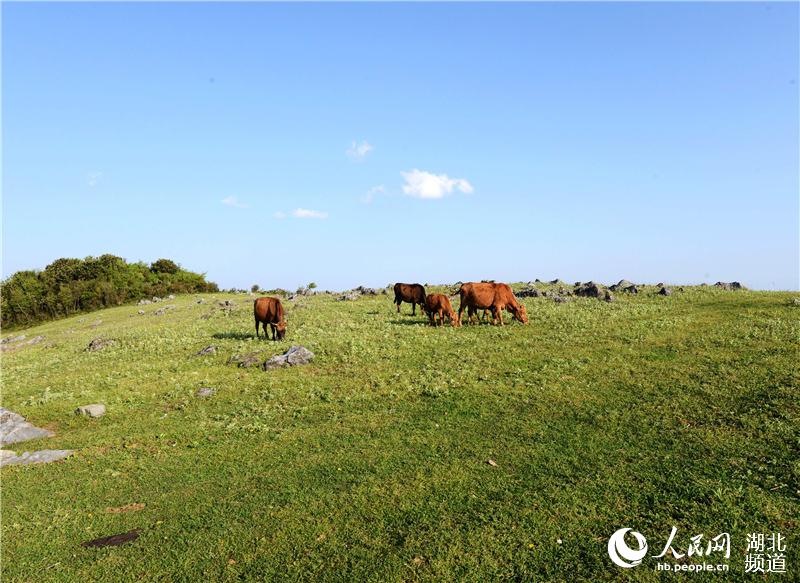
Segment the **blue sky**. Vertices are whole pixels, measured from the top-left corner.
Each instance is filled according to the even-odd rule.
[[[491,278],[510,281],[545,279],[693,283],[735,280],[762,289],[798,289],[798,5],[754,3],[570,4],[51,4],[2,3],[3,277],[21,269],[42,268],[57,257],[114,253],[132,261],[169,257],[227,287],[293,287],[313,281],[332,289],[399,281],[442,282]]]

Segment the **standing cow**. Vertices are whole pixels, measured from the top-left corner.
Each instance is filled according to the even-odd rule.
[[[470,322],[478,309],[491,309],[494,324],[503,325],[502,313],[505,308],[512,313],[513,319],[525,324],[528,322],[525,306],[518,302],[511,289],[507,284],[501,283],[485,282],[487,283],[463,283],[457,292],[460,296],[460,303],[458,317],[460,321],[463,310],[467,308]]]
[[[426,295],[425,288],[420,284],[414,284],[396,283],[394,286],[395,297],[394,302],[397,306],[397,313],[400,313],[400,306],[402,302],[412,303],[412,315],[415,315],[416,304],[419,304],[424,310]]]
[[[259,336],[259,324],[263,324],[265,338],[268,338],[267,327],[268,323],[272,331],[272,340],[283,340],[286,332],[286,324],[284,316],[284,309],[279,299],[272,297],[261,297],[254,300],[254,313],[256,333],[257,339]]]
[[[437,326],[436,315],[438,315],[438,325],[443,325],[445,315],[449,319],[452,326],[456,327],[460,326],[460,321],[457,317],[447,296],[443,294],[431,294],[426,297],[425,310],[429,317],[431,326]]]

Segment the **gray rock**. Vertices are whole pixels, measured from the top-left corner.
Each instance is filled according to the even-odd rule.
[[[574,294],[581,297],[603,298],[605,293],[601,286],[591,281],[575,287]]]
[[[139,301],[137,305],[147,305],[151,304],[151,301],[146,299],[143,299]]]
[[[613,295],[610,291],[605,291],[603,298],[603,300],[607,302],[611,302],[615,301],[615,299]]]
[[[663,287],[663,285],[658,292],[659,295],[668,296],[672,294],[672,290],[667,287]]]
[[[0,467],[8,465],[26,465],[38,463],[47,463],[60,460],[73,455],[74,450],[43,450],[32,452],[25,452],[18,456],[13,452],[2,450],[2,455],[0,458]]]
[[[354,301],[359,299],[360,295],[357,291],[349,291],[338,297],[338,301]]]
[[[203,304],[205,303],[205,299],[201,298],[200,298],[196,300],[196,304]]]
[[[14,343],[19,342],[25,339],[27,335],[24,334],[13,337],[7,337],[0,340],[0,344]]]
[[[155,303],[162,301],[162,298],[155,296],[152,298],[152,302]]]
[[[556,295],[552,297],[553,301],[557,303],[566,303],[571,301],[571,298],[567,297],[564,297]]]
[[[528,285],[527,287],[515,293],[516,296],[521,298],[532,297],[540,297],[542,294],[542,292],[532,285]]]
[[[34,345],[39,343],[45,340],[45,336],[39,335],[25,341],[14,343],[0,344],[0,351],[8,351],[13,350],[27,346]]]
[[[138,310],[138,314],[140,315],[144,315],[145,313],[145,311],[143,310]]]
[[[615,292],[618,291],[623,291],[628,288],[635,285],[633,283],[625,279],[621,279],[619,282],[609,287],[610,290]]]
[[[91,341],[85,351],[97,351],[102,350],[109,346],[114,345],[115,341],[111,339],[96,338]]]
[[[363,295],[377,295],[380,293],[375,289],[362,286],[359,286],[354,290]]]
[[[86,416],[92,418],[96,418],[101,417],[106,414],[106,409],[105,405],[101,404],[91,404],[78,407],[75,411],[75,415],[81,415]]]
[[[635,285],[630,285],[630,286],[623,288],[622,291],[627,293],[634,294],[638,294],[639,290],[637,286]]]
[[[197,356],[201,356],[215,354],[217,350],[217,346],[211,345],[204,348],[196,353]]]
[[[302,346],[291,346],[284,354],[274,356],[266,361],[263,365],[263,370],[269,370],[282,367],[308,364],[315,356],[311,351]]]
[[[238,367],[247,368],[255,365],[261,363],[261,357],[259,352],[252,352],[250,353],[233,355],[228,360],[228,364],[237,364]]]
[[[198,389],[195,393],[197,397],[205,398],[206,397],[210,397],[216,394],[216,389],[209,387],[203,387]]]
[[[729,291],[733,291],[745,289],[740,283],[736,281],[728,283],[719,281],[713,286]]]
[[[15,443],[41,438],[54,436],[54,433],[48,430],[39,428],[34,426],[28,422],[20,415],[7,409],[0,407],[0,446]]]
[[[168,299],[172,300],[175,299],[176,296],[173,294],[169,294],[167,298]]]

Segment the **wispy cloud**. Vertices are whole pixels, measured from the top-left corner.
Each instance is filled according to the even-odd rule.
[[[102,179],[104,173],[97,171],[87,173],[87,182],[88,186],[92,188],[96,186]]]
[[[228,196],[221,200],[222,204],[233,207],[238,208],[248,208],[248,205],[243,203],[239,202],[237,198],[233,196]]]
[[[328,213],[326,212],[307,209],[301,208],[297,208],[291,212],[291,215],[296,218],[307,219],[324,219],[328,218]]]
[[[362,140],[359,144],[354,140],[346,151],[347,156],[351,159],[358,161],[361,161],[375,148],[365,140]]]
[[[366,192],[361,198],[361,203],[368,204],[372,203],[376,195],[381,195],[386,193],[384,185],[379,185],[373,187]]]
[[[474,190],[470,182],[462,178],[451,178],[445,174],[441,174],[437,175],[429,172],[415,169],[408,172],[400,172],[406,182],[403,186],[403,192],[407,195],[418,198],[425,199],[440,199],[456,190],[465,193],[472,193]]]
[[[278,211],[274,213],[273,216],[276,219],[285,219],[287,215],[283,212],[282,211]]]

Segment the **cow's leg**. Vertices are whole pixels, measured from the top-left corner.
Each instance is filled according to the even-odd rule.
[[[259,338],[259,321],[257,320],[255,321],[256,337]]]
[[[397,308],[397,312],[399,315],[400,311],[400,307],[402,302],[396,296],[395,301]]]
[[[504,325],[502,315],[503,308],[500,306],[493,306],[492,309],[493,313],[493,317],[495,318],[497,323],[501,326],[503,326]]]
[[[415,315],[416,306],[416,302],[412,302],[412,315]]]
[[[458,318],[460,322],[461,320],[461,318],[464,307],[464,305],[463,300],[460,304],[458,314]]]
[[[442,308],[441,310],[440,308],[438,312],[439,316],[439,321],[438,325],[441,326],[443,326],[444,322],[444,317]]]

